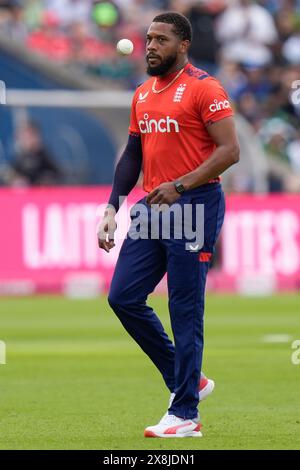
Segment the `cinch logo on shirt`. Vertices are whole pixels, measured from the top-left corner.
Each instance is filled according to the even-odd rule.
[[[144,120],[140,120],[138,123],[139,127],[141,133],[170,133],[172,132],[179,133],[179,125],[177,121],[167,116],[166,119],[162,119],[158,120],[152,119],[149,120],[149,116],[146,112],[144,115]]]
[[[210,105],[209,110],[214,113],[221,110],[230,108],[230,104],[228,100],[218,102],[217,100],[214,100],[214,103]]]

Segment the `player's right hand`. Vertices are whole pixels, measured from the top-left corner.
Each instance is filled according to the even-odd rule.
[[[103,249],[108,252],[115,246],[114,239],[114,234],[116,230],[117,226],[115,219],[116,212],[111,209],[107,209],[102,220],[99,225],[97,231],[98,242],[99,248]]]

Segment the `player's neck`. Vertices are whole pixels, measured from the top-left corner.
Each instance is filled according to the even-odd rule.
[[[178,72],[188,64],[188,59],[186,58],[175,64],[168,70],[168,72],[164,74],[157,77],[159,79],[164,79],[173,74],[175,74]]]

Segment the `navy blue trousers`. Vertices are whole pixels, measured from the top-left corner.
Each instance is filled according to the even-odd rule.
[[[139,239],[126,238],[122,246],[113,277],[108,298],[109,303],[125,328],[160,371],[169,391],[177,394],[168,412],[184,419],[192,419],[197,416],[198,394],[198,387],[202,365],[204,300],[206,278],[210,262],[210,255],[214,250],[215,244],[223,222],[225,208],[223,192],[220,183],[211,183],[184,193],[176,203],[183,204],[204,204],[204,244],[200,251],[193,252],[186,250],[186,239],[177,239],[173,236],[169,239]],[[169,339],[158,317],[150,306],[146,304],[148,295],[153,291],[166,272],[168,281],[169,310],[174,343]],[[151,210],[144,197],[139,203],[146,205],[149,215]]]

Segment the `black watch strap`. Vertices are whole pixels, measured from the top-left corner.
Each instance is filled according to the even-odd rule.
[[[174,181],[174,185],[177,192],[180,194],[184,193],[185,189],[183,185],[180,181]]]

